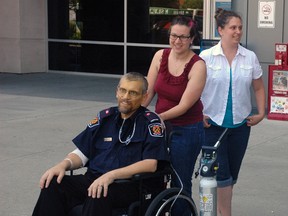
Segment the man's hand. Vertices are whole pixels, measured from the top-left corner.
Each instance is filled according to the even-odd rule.
[[[64,161],[60,163],[46,171],[42,176],[39,184],[41,189],[46,188],[48,188],[51,181],[54,176],[58,176],[57,178],[57,182],[60,184],[62,180],[64,175],[65,175],[66,168],[65,161]]]
[[[106,197],[108,193],[108,186],[112,183],[113,183],[115,179],[114,178],[112,173],[111,172],[107,172],[109,173],[104,174],[98,178],[92,183],[88,189],[88,196],[92,196],[92,198],[100,198],[103,194],[103,197]]]
[[[144,159],[146,160],[139,161],[133,164],[129,165],[125,167],[119,168],[106,173],[101,176],[92,183],[88,189],[88,196],[92,197],[93,198],[100,198],[101,196],[106,197],[108,194],[108,186],[112,183],[113,183],[115,179],[125,179],[129,178],[138,173],[151,172],[155,172],[157,168],[157,160],[153,159]]]
[[[77,169],[82,166],[83,166],[81,158],[75,153],[74,152],[70,152],[65,159],[56,165],[45,172],[42,176],[39,184],[41,189],[49,187],[49,185],[51,181],[54,176],[58,176],[57,178],[57,182],[60,184],[65,174],[65,171],[70,170]]]

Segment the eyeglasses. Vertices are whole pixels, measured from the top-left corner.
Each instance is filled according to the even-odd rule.
[[[118,86],[117,91],[120,96],[123,96],[127,94],[128,92],[129,97],[134,98],[138,97],[138,96],[142,94],[136,91],[130,91],[124,88],[119,87]]]
[[[177,40],[179,37],[180,41],[184,42],[188,41],[191,37],[189,36],[181,35],[179,36],[175,34],[169,34],[170,39],[173,41]]]

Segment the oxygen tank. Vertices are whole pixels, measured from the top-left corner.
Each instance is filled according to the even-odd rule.
[[[217,163],[217,150],[223,138],[226,134],[229,128],[225,128],[218,140],[214,146],[202,146],[202,156],[200,160],[200,165],[199,169],[201,178],[199,185],[200,205],[200,216],[217,216],[217,188],[216,173],[219,167]],[[197,172],[198,176],[199,172]]]
[[[217,216],[217,182],[215,176],[213,177],[202,177],[199,184],[200,206],[200,216]]]

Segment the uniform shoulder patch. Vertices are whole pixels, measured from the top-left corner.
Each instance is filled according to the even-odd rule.
[[[115,107],[112,107],[101,111],[97,114],[97,118],[96,116],[93,120],[92,119],[88,125],[89,128],[92,128],[98,125],[100,125],[100,120],[104,119],[104,118],[109,116],[113,114],[115,111]]]
[[[88,125],[89,128],[92,128],[100,124],[98,115],[97,118],[96,116],[93,120],[92,119]]]
[[[151,136],[156,137],[163,137],[164,132],[163,127],[161,123],[152,123],[148,125],[148,129]]]
[[[112,107],[105,109],[101,111],[100,110],[99,117],[102,119],[113,114],[118,110],[117,107]]]
[[[150,122],[156,122],[154,121],[160,122],[160,118],[155,112],[149,111],[145,111],[144,117],[145,116],[149,121]]]

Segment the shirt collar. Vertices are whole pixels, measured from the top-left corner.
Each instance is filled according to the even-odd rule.
[[[125,120],[130,122],[132,121],[133,123],[134,121],[138,116],[140,113],[145,112],[146,108],[142,106],[141,106],[131,115],[133,116],[131,116],[127,119]],[[116,117],[116,121],[122,123],[123,119],[121,118],[121,114],[118,110],[118,115]]]
[[[212,52],[212,55],[217,56],[215,55],[220,55],[224,56],[223,50],[221,46],[221,39],[216,46],[214,48]],[[237,51],[236,56],[240,55],[245,56],[245,52],[244,47],[243,47],[239,44],[238,43],[238,47]]]

